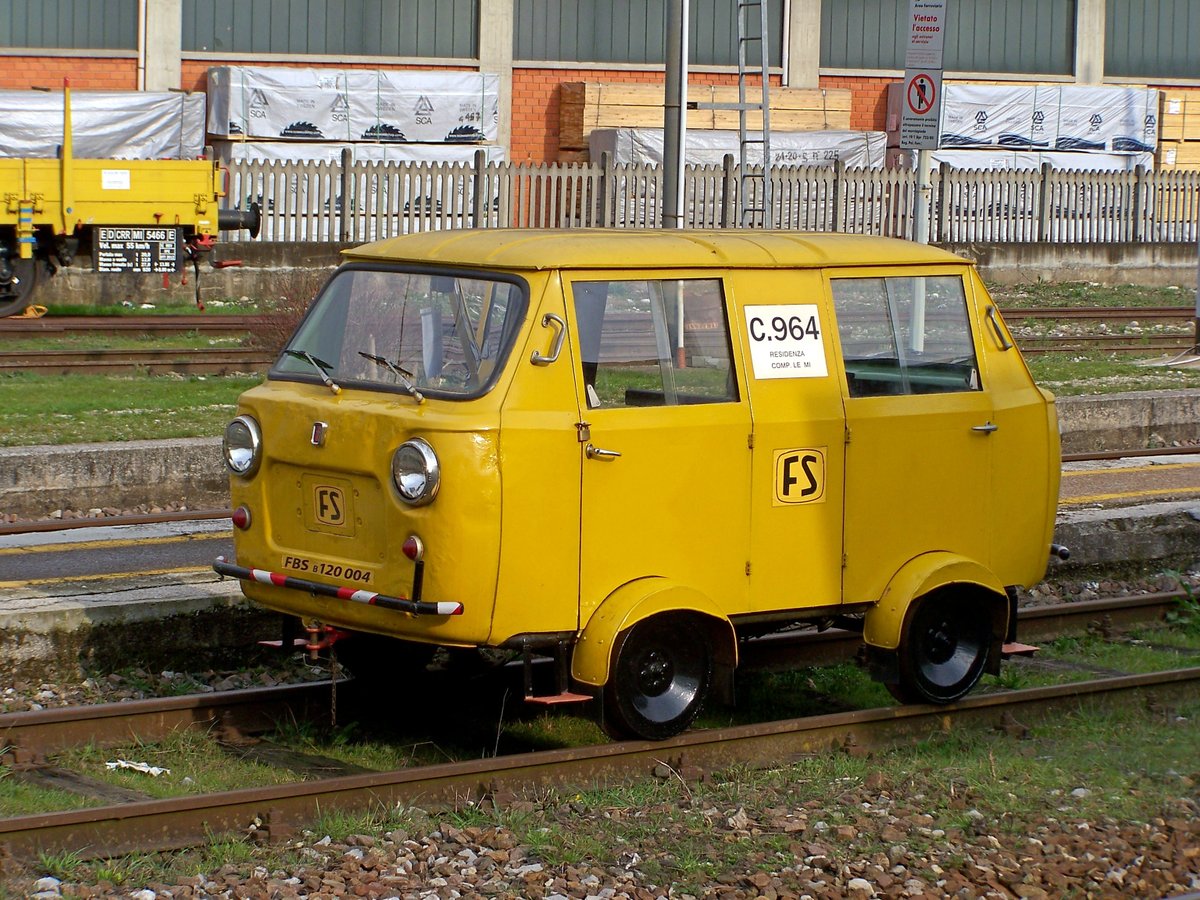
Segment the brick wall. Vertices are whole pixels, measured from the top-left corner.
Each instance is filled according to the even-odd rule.
[[[660,71],[585,69],[517,68],[513,73],[512,145],[510,159],[515,162],[552,162],[558,160],[559,131],[559,84],[566,82],[584,82],[664,84],[665,74]],[[701,73],[690,73],[689,85],[737,85],[736,73]]]
[[[16,56],[0,56],[0,89],[26,89],[34,87],[62,88],[64,78],[69,78],[72,89],[117,90],[135,90],[137,85],[137,63],[135,58],[36,57]]]
[[[888,85],[901,79],[881,77],[828,76],[822,76],[819,80],[820,87],[832,89],[848,89],[852,91],[850,128],[854,130],[869,130],[878,131],[885,130],[886,106],[886,96]]]

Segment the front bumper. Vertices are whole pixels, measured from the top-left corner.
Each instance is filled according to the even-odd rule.
[[[415,615],[447,616],[462,615],[464,611],[463,603],[454,602],[425,602],[418,597],[411,599],[399,598],[347,586],[332,585],[259,569],[243,567],[230,562],[219,556],[213,563],[213,568],[219,575],[297,590],[316,595],[390,609]]]

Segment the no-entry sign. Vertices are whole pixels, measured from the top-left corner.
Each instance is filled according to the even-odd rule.
[[[904,101],[902,105],[900,127],[900,147],[912,149],[933,149],[938,146],[942,87],[942,67],[946,0],[911,0],[908,24],[908,44],[905,60]]]

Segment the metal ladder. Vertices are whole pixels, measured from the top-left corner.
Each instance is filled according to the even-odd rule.
[[[774,227],[773,195],[770,173],[769,68],[768,16],[768,0],[736,0],[739,103],[739,153],[738,226],[744,228],[757,226],[768,229]],[[758,42],[760,54],[761,96],[758,102],[747,102],[747,45]],[[756,143],[762,147],[762,167],[760,173],[752,173],[748,159],[748,148]],[[750,138],[747,126],[747,112],[761,111],[761,137]],[[760,28],[757,36],[749,34],[751,17],[756,9],[758,13]]]

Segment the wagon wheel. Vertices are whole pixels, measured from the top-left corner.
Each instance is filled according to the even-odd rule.
[[[893,696],[905,703],[922,702],[944,704],[960,698],[973,688],[983,673],[991,641],[991,623],[989,611],[984,604],[972,601],[953,591],[938,591],[920,598],[908,621],[898,652],[900,683],[887,685]]]
[[[38,270],[36,260],[13,258],[6,259],[0,258],[0,318],[20,313],[27,307],[36,287]]]
[[[436,651],[435,645],[403,640],[369,633],[354,632],[335,643],[334,649],[338,662],[358,680],[375,684],[386,683],[393,684],[399,679],[418,677],[432,659]]]
[[[641,622],[618,635],[614,647],[614,666],[604,690],[604,728],[611,736],[618,739],[634,737],[656,740],[668,738],[684,730],[694,720],[707,695],[712,680],[712,650],[706,631],[692,619],[681,616],[659,616]]]

